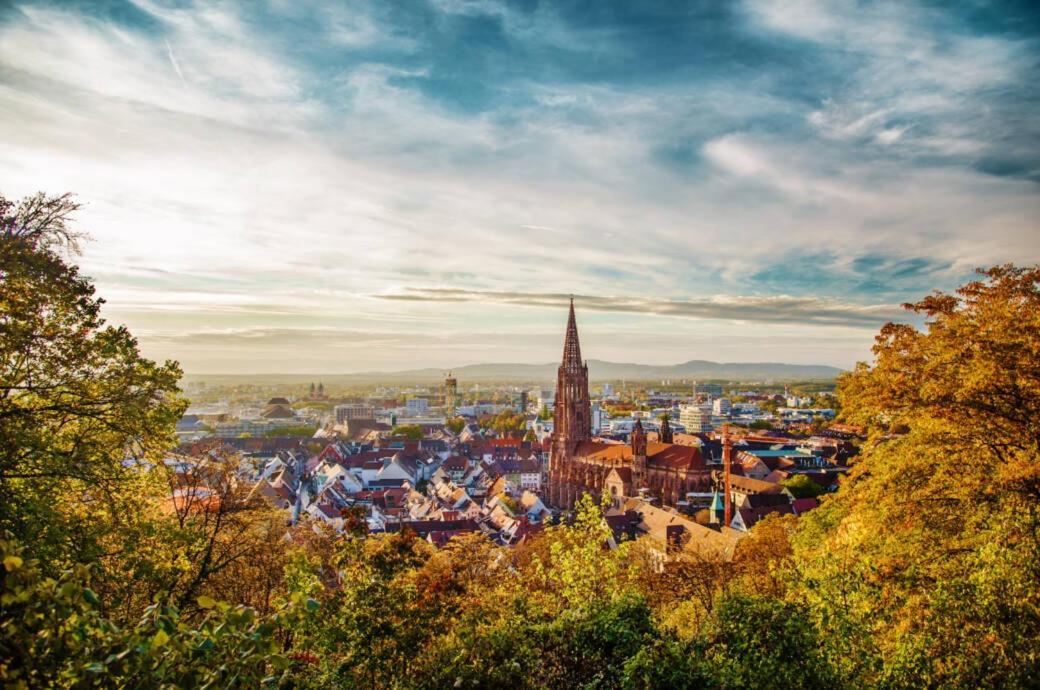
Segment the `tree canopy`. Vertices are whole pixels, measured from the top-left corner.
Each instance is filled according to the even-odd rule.
[[[172,446],[174,425],[186,406],[178,396],[179,367],[173,361],[159,365],[140,356],[136,341],[125,328],[106,325],[100,314],[103,301],[96,297],[91,283],[66,261],[80,236],[70,228],[70,219],[77,207],[70,197],[36,195],[16,204],[0,197],[0,522],[0,531],[13,535],[47,565],[68,564],[67,554],[75,553],[88,560],[109,551],[104,538],[123,527],[139,492],[156,489],[139,467],[160,462],[163,454]]]

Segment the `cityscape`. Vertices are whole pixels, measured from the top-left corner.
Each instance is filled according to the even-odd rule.
[[[571,302],[558,381],[554,386],[466,384],[448,372],[440,386],[374,386],[350,395],[335,394],[322,383],[258,387],[251,392],[199,382],[187,390],[197,400],[177,422],[178,447],[166,462],[192,472],[211,449],[232,448],[243,457],[239,478],[285,514],[290,525],[305,519],[319,520],[341,533],[347,516],[363,513],[370,534],[410,529],[437,546],[462,533],[479,533],[502,545],[514,545],[558,519],[560,509],[571,510],[582,493],[612,498],[605,518],[624,533],[653,532],[643,512],[671,513],[671,538],[698,549],[711,531],[712,549],[728,539],[728,549],[759,520],[771,513],[796,515],[814,508],[818,494],[835,490],[863,438],[863,430],[835,422],[837,400],[832,381],[808,381],[795,387],[770,380],[752,388],[707,381],[605,382],[592,389],[580,348],[575,309]],[[294,391],[267,398],[264,389]]]
[[[1040,687],[1040,61],[1040,3],[1007,0],[937,3],[926,0],[335,0],[11,0],[0,4],[0,680],[3,690],[111,688],[642,690],[1024,689]]]

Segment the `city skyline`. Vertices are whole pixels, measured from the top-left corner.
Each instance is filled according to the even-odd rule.
[[[78,225],[92,234],[78,262],[97,285],[111,322],[128,324],[149,357],[179,359],[188,373],[335,373],[556,360],[568,295],[575,294],[587,358],[619,362],[769,361],[849,367],[868,356],[880,325],[907,317],[898,304],[964,283],[977,265],[1040,262],[1037,103],[1038,19],[1027,3],[942,9],[911,3],[785,2],[763,1],[647,6],[443,1],[395,4],[175,3],[137,1],[94,3],[13,2],[0,9],[0,193],[13,198],[39,191],[78,194]]]

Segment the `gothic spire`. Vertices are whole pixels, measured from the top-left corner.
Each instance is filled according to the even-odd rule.
[[[563,367],[570,367],[581,368],[582,362],[574,309],[573,295],[571,296],[569,314],[564,347],[562,362]]]

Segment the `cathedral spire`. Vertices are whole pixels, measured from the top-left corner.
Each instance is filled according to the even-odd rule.
[[[563,367],[579,369],[583,364],[581,356],[580,347],[575,317],[573,296],[571,295],[568,322],[566,332],[562,361],[561,363]]]
[[[572,296],[570,304],[562,361],[558,370],[553,423],[553,442],[550,460],[550,501],[553,506],[569,509],[573,507],[574,499],[586,489],[581,473],[582,467],[574,462],[579,444],[591,440],[591,407],[588,382],[588,367],[582,362]]]

